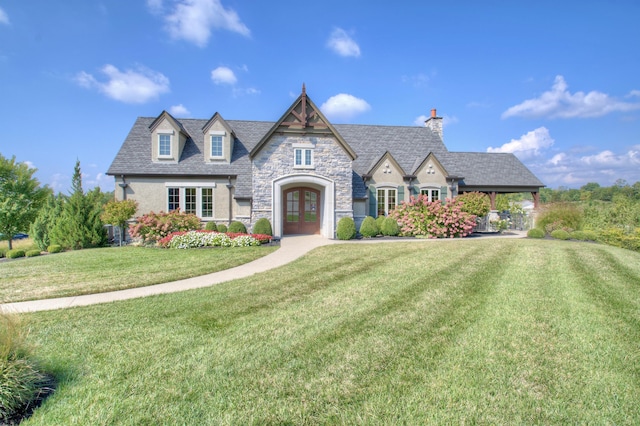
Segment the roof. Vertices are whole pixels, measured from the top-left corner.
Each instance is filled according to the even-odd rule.
[[[426,127],[337,124],[333,128],[357,155],[353,163],[353,198],[361,198],[367,195],[361,176],[368,174],[379,159],[387,152],[394,158],[406,173],[414,173],[416,168],[430,153],[434,154],[450,176],[464,177],[459,186],[461,190],[529,191],[544,186],[513,154],[497,153],[449,152],[438,134]],[[150,126],[157,118],[143,117],[137,119],[107,172],[108,175],[181,176],[195,177],[200,176],[236,176],[236,198],[252,197],[251,162],[249,155],[278,122],[225,120],[236,136],[230,163],[209,163],[204,161],[204,138],[199,136],[208,119],[175,119],[188,135],[179,163],[161,163],[152,161],[152,142]]]

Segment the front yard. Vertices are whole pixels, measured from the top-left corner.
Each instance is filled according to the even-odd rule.
[[[471,239],[447,243],[345,244],[323,247],[286,266],[253,277],[203,289],[82,308],[23,315],[31,330],[30,339],[43,366],[57,377],[57,389],[25,424],[476,424],[639,424],[640,416],[640,254],[604,245],[534,240]],[[167,261],[163,273],[186,261]],[[130,270],[135,260],[121,269]]]

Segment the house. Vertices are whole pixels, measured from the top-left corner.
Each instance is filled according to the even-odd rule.
[[[106,174],[115,177],[117,199],[135,199],[139,204],[138,214],[178,209],[198,215],[205,222],[229,223],[233,220],[242,221],[249,228],[259,218],[266,217],[271,221],[274,235],[299,234],[320,234],[328,238],[334,238],[337,222],[343,217],[352,217],[358,225],[364,217],[384,215],[411,195],[424,194],[432,200],[445,200],[465,191],[481,191],[490,194],[493,203],[497,193],[531,192],[537,204],[539,189],[544,186],[512,153],[449,152],[443,142],[442,121],[434,109],[423,127],[339,124],[332,124],[308,96],[304,86],[301,94],[277,122],[226,120],[217,112],[209,119],[177,119],[165,111],[155,118],[138,118]]]

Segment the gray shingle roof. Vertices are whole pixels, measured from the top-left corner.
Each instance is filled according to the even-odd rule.
[[[353,198],[365,197],[366,192],[361,176],[368,173],[373,165],[388,151],[408,175],[412,174],[417,166],[432,152],[450,175],[464,177],[460,188],[500,188],[519,187],[532,188],[545,186],[512,154],[480,153],[461,153],[449,152],[440,137],[425,127],[336,124],[334,128],[357,154],[357,158],[353,161]],[[189,176],[236,176],[236,197],[251,197],[252,180],[249,153],[272,127],[274,122],[226,120],[227,124],[232,128],[236,138],[230,164],[210,163],[203,161],[203,144],[202,129],[208,120],[200,119],[183,119],[177,120],[189,135],[178,163],[153,163],[151,151],[152,145],[150,125],[156,118],[142,117],[137,119],[106,174],[113,175]]]

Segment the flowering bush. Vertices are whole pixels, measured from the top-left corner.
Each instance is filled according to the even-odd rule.
[[[448,200],[444,205],[439,201],[429,202],[427,196],[420,195],[417,197],[411,196],[409,201],[405,201],[398,205],[395,210],[390,213],[390,217],[396,219],[400,227],[400,234],[404,236],[425,236],[431,238],[443,238],[464,237],[471,233],[475,224],[476,216],[464,211],[462,202],[456,199]]]
[[[473,215],[477,217],[481,217],[486,216],[489,212],[491,207],[489,195],[479,192],[469,192],[458,196],[456,200],[462,202],[462,210]]]
[[[241,247],[258,246],[263,242],[269,242],[272,237],[260,234],[228,234],[204,230],[196,230],[198,231],[174,232],[159,240],[158,244],[162,247],[169,248],[182,249],[204,247]]]
[[[129,234],[134,238],[141,238],[144,244],[151,244],[157,242],[168,235],[173,232],[182,231],[196,230],[201,228],[200,218],[193,214],[189,214],[177,210],[166,213],[162,212],[158,213],[151,212],[145,215],[136,218],[136,223],[129,226]]]

